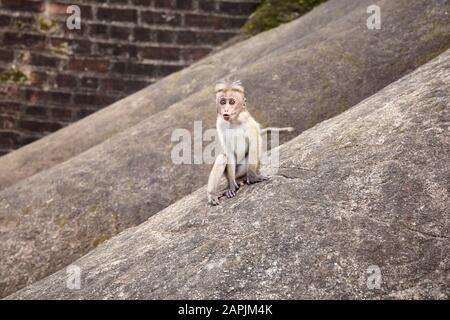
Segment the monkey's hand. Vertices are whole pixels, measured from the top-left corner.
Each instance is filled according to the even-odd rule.
[[[248,171],[246,176],[246,180],[247,184],[251,184],[260,182],[265,181],[269,179],[269,177],[262,175],[256,173],[251,171]]]
[[[239,185],[235,180],[231,180],[230,182],[229,180],[229,189],[227,189],[224,193],[224,194],[227,198],[231,198],[235,196],[236,195],[236,191],[239,189]]]
[[[208,204],[212,205],[213,206],[219,205],[219,201],[218,197],[210,194],[208,194]]]

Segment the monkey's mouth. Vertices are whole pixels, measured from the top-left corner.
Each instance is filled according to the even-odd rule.
[[[228,114],[224,114],[223,117],[225,121],[229,121],[231,117],[232,116]]]

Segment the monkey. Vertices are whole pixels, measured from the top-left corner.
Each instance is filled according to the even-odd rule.
[[[234,197],[240,186],[237,182],[237,179],[244,177],[244,181],[248,184],[258,183],[269,179],[260,173],[261,145],[262,135],[268,132],[292,131],[293,127],[278,128],[272,127],[261,129],[260,125],[251,115],[247,109],[246,102],[245,91],[241,82],[238,80],[231,83],[223,82],[219,82],[215,87],[217,116],[216,125],[219,139],[223,152],[216,157],[214,164],[208,179],[207,193],[208,203],[213,206],[219,204],[219,196],[216,191],[223,176],[227,177],[228,187],[221,195],[230,198]]]

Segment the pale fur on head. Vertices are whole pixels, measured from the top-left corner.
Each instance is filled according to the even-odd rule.
[[[245,92],[244,88],[241,81],[240,80],[236,80],[232,82],[222,81],[218,82],[215,87],[215,93],[221,92],[229,90],[238,91],[244,94]]]

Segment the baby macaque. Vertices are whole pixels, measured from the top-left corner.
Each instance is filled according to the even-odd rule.
[[[219,197],[217,191],[221,178],[225,175],[228,181],[228,187],[225,192],[221,194],[229,198],[234,197],[240,186],[237,182],[238,178],[245,177],[244,180],[247,184],[251,184],[263,181],[268,179],[268,177],[261,175],[259,171],[261,154],[261,135],[269,131],[293,131],[292,127],[284,128],[272,128],[261,129],[259,125],[246,109],[246,101],[244,88],[239,80],[230,84],[226,83],[218,83],[215,88],[216,98],[217,115],[216,127],[223,152],[217,156],[208,180],[207,195],[209,204],[214,205],[219,205]]]

